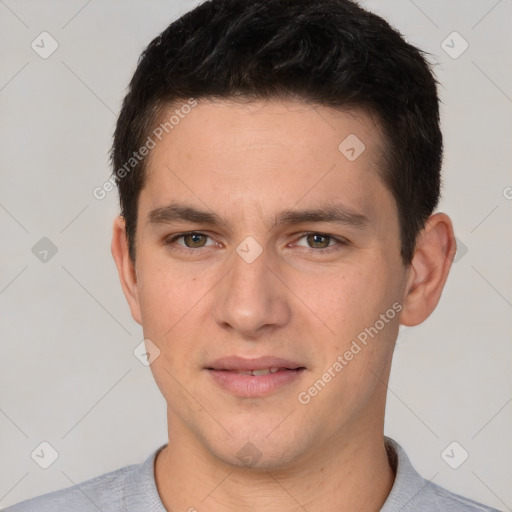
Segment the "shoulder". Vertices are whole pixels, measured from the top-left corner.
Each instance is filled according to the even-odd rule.
[[[436,484],[426,481],[425,487],[418,493],[417,497],[414,501],[414,506],[416,510],[424,510],[444,512],[500,512],[495,509],[462,496],[449,491]]]
[[[97,507],[101,510],[118,510],[117,505],[122,499],[122,495],[126,474],[138,466],[132,465],[104,474],[70,487],[29,499],[7,508],[3,512],[47,512],[61,510],[69,510],[75,512],[89,511]]]
[[[153,464],[160,447],[147,458],[145,462],[126,466],[63,489],[26,500],[6,508],[3,512],[53,512],[63,510],[75,512],[85,512],[101,510],[103,512],[119,512],[127,510],[140,510],[135,506],[140,498],[158,506],[147,510],[158,510],[159,500],[154,479]],[[132,503],[134,507],[125,508]]]
[[[500,512],[497,510],[454,493],[420,476],[413,467],[406,454],[399,444],[389,438],[386,438],[386,446],[391,464],[395,467],[396,474],[394,484],[381,512]]]

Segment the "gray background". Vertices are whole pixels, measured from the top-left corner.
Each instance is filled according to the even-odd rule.
[[[109,173],[107,156],[116,115],[140,52],[169,22],[195,5],[196,1],[30,1],[0,0],[0,145],[1,179],[0,197],[1,243],[0,306],[1,310],[0,405],[0,506],[76,483],[127,464],[140,462],[166,440],[165,405],[149,371],[131,352],[142,341],[142,329],[131,319],[110,253],[111,221],[118,210],[115,190],[100,202],[93,197],[92,189],[103,184]],[[512,452],[511,306],[512,291],[510,214],[512,206],[511,145],[511,0],[451,1],[364,1],[364,5],[387,18],[412,43],[431,53],[439,81],[445,142],[444,186],[441,210],[451,215],[461,246],[437,311],[421,326],[400,331],[389,388],[386,433],[401,443],[422,475],[454,491],[504,510],[512,508],[511,466]],[[58,451],[58,459],[47,469],[40,468],[30,455],[45,440]],[[51,42],[38,34],[47,30],[60,46],[45,60],[30,47],[33,40],[47,51]],[[39,252],[45,236],[57,247],[57,254]],[[470,457],[456,469],[450,468],[462,460],[465,449]],[[465,41],[470,45],[460,56]]]

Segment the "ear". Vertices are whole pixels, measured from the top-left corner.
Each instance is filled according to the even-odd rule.
[[[112,255],[116,264],[122,288],[130,308],[132,316],[136,322],[142,325],[136,272],[134,263],[129,256],[129,250],[124,218],[118,215],[114,221],[111,247]]]
[[[405,291],[400,323],[406,326],[418,325],[428,318],[438,304],[456,252],[456,243],[451,220],[445,213],[436,213],[427,220],[424,227],[417,237],[416,248],[410,267],[410,271]]]

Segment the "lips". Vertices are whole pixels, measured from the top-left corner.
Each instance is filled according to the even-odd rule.
[[[306,369],[299,362],[273,357],[262,357],[255,359],[247,359],[234,356],[230,356],[215,361],[205,368],[215,383],[228,392],[239,397],[263,397],[297,381]]]

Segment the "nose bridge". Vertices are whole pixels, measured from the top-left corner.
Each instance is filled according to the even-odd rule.
[[[272,256],[271,251],[265,250],[253,237],[248,237],[240,243],[227,262],[230,270],[217,291],[214,309],[214,318],[219,325],[225,328],[230,328],[244,334],[256,334],[263,326],[282,326],[289,320],[289,311],[284,288],[271,270],[272,262]]]
[[[253,237],[249,236],[242,241],[237,247],[230,263],[232,269],[231,276],[232,285],[235,291],[243,296],[245,291],[250,294],[257,291],[258,287],[264,288],[264,283],[269,280],[269,275],[272,256],[269,250],[262,247]]]

